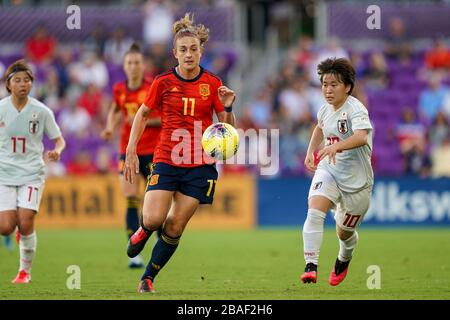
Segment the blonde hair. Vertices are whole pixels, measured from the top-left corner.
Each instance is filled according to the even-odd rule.
[[[200,40],[200,45],[204,48],[204,44],[208,41],[209,37],[209,29],[202,24],[194,25],[194,19],[188,11],[185,16],[174,23],[172,27],[172,30],[174,34],[173,45],[175,48],[176,41],[180,38],[187,36],[191,36],[195,37]]]

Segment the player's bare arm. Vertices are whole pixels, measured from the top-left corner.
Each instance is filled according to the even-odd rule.
[[[120,121],[121,116],[120,112],[120,108],[114,103],[113,103],[108,113],[106,126],[104,130],[101,133],[101,138],[105,140],[109,140],[112,136],[113,133],[115,129],[118,125]]]
[[[306,157],[304,163],[306,168],[309,170],[314,172],[317,168],[314,161],[314,151],[319,147],[322,142],[324,138],[322,129],[317,125],[315,126],[308,148]]]
[[[137,156],[136,151],[137,144],[141,137],[145,129],[147,120],[150,115],[151,111],[148,107],[143,104],[138,110],[135,116],[131,130],[130,136],[128,144],[126,151],[126,156],[124,168],[124,175],[127,182],[134,183],[136,174],[140,173],[139,172],[139,161]]]
[[[224,122],[229,124],[233,126],[235,126],[236,119],[234,113],[232,112],[227,112],[223,111],[217,114],[218,120],[220,122]]]
[[[48,155],[49,160],[54,161],[58,161],[62,152],[65,148],[66,147],[66,143],[63,137],[61,136],[53,140],[54,144],[55,142],[55,147],[54,149],[47,152],[47,157]]]
[[[336,153],[356,148],[367,144],[368,138],[368,130],[355,130],[354,134],[350,137],[348,139],[342,140],[338,142],[328,146],[319,151],[318,156],[320,160],[327,156],[329,157],[329,162],[335,164],[337,159],[335,159]]]
[[[227,87],[226,86],[222,86],[218,88],[219,99],[225,108],[230,108],[235,100],[236,96],[235,92]],[[233,126],[235,126],[235,122],[236,122],[235,116],[233,112],[228,112],[224,111],[217,114],[217,116],[219,121],[221,122],[225,122]]]

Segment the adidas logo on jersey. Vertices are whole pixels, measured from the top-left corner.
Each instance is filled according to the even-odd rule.
[[[176,86],[172,88],[171,91],[172,92],[179,92],[179,90]]]

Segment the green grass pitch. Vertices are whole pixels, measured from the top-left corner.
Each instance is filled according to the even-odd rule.
[[[18,269],[18,246],[11,252],[0,246],[0,300],[11,299],[211,299],[252,299],[256,300],[325,299],[450,299],[450,230],[438,228],[432,229],[381,229],[361,228],[360,240],[346,280],[337,287],[330,287],[327,280],[338,251],[338,242],[333,229],[326,229],[320,259],[318,284],[301,284],[298,279],[304,268],[300,230],[290,229],[259,229],[252,231],[211,231],[187,230],[177,251],[155,281],[156,294],[136,294],[136,288],[143,270],[128,270],[127,265],[125,233],[119,230],[38,230],[38,249],[33,268],[33,282],[28,285],[14,285],[10,283]],[[79,265],[81,272],[81,290],[68,290],[66,284],[69,275],[66,268],[71,265]],[[370,275],[366,270],[372,264],[381,268],[381,289],[367,289],[367,280]],[[150,256],[152,237],[144,251],[145,258]]]

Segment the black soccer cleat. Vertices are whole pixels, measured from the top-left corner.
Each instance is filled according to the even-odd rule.
[[[150,237],[141,226],[130,238],[128,242],[127,253],[127,254],[130,258],[134,258],[135,257],[142,251],[145,246],[146,243]]]

